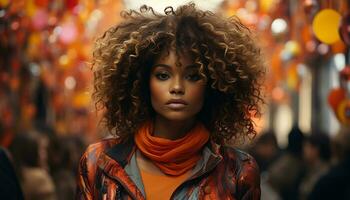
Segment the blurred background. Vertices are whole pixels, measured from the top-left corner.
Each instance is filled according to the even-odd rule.
[[[267,78],[264,89],[266,94],[262,117],[255,121],[259,135],[243,147],[255,157],[261,169],[262,185],[262,199],[323,199],[326,195],[318,196],[326,188],[329,193],[333,191],[342,196],[335,196],[331,199],[350,199],[349,186],[350,124],[350,2],[346,0],[213,0],[201,1],[194,1],[199,8],[221,13],[226,16],[237,15],[256,35],[266,60],[267,68]],[[108,135],[107,131],[98,124],[100,114],[95,111],[91,98],[92,78],[89,61],[94,40],[109,27],[116,24],[122,20],[119,14],[124,9],[137,9],[144,4],[151,6],[158,12],[162,12],[166,6],[177,6],[189,1],[133,0],[59,0],[55,1],[43,0],[0,0],[0,145],[4,154],[0,153],[0,171],[7,158],[12,164],[19,183],[9,181],[3,185],[18,185],[26,199],[74,199],[76,169],[79,159],[86,146]]]

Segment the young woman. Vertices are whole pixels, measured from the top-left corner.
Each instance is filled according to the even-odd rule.
[[[252,117],[259,113],[259,105],[262,100],[260,90],[264,70],[259,49],[250,35],[250,31],[235,18],[226,19],[210,12],[196,9],[192,3],[174,10],[170,7],[165,9],[165,15],[155,13],[150,7],[144,6],[138,11],[123,12],[124,20],[121,24],[111,28],[97,41],[93,56],[94,80],[94,97],[98,107],[104,109],[104,118],[107,126],[116,138],[104,140],[90,146],[82,157],[79,168],[77,199],[237,199],[260,199],[260,187],[259,170],[253,158],[247,154],[235,148],[224,146],[247,136],[255,136]]]

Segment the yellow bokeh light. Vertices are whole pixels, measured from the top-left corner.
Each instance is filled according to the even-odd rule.
[[[341,18],[341,16],[337,11],[330,9],[324,9],[319,12],[315,17],[312,24],[313,30],[317,38],[321,41],[327,44],[332,44],[340,40],[338,29]]]

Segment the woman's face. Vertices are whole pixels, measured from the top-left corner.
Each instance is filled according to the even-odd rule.
[[[158,115],[168,120],[175,121],[192,120],[201,109],[203,105],[206,83],[199,74],[198,68],[190,57],[182,54],[176,55],[175,51],[170,50],[168,55],[167,51],[163,52],[161,56],[156,60],[151,70],[150,79],[150,94],[152,106],[157,114]]]

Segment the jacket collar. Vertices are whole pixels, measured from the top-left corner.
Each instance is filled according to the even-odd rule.
[[[133,139],[128,139],[127,141],[115,145],[110,149],[105,152],[106,155],[117,162],[124,168],[130,161],[136,149],[135,143]],[[222,156],[220,152],[220,145],[217,144],[210,140],[209,141],[204,147],[203,150],[203,155],[204,159],[209,161],[211,159],[205,159],[207,156],[217,158],[214,160],[219,160],[223,157]]]
[[[218,145],[212,141],[209,141],[204,147],[202,151],[202,156],[201,158],[196,165],[193,170],[193,175],[189,178],[192,179],[202,176],[202,175],[207,173],[215,168],[222,160],[222,156],[220,153],[220,145]]]
[[[135,146],[134,141],[133,139],[128,139],[128,140],[122,143],[117,144],[112,147],[112,148],[105,152],[105,154],[120,164],[123,168],[127,165],[130,160],[132,155],[135,150]]]
[[[135,143],[133,139],[129,139],[123,143],[119,143],[115,145],[111,148],[105,152],[105,154],[117,162],[124,168],[130,161],[132,156],[135,151],[136,148]],[[220,151],[220,145],[217,144],[210,140],[209,141],[205,146],[203,152],[203,156],[211,156],[216,157],[219,159],[222,157]],[[208,154],[204,154],[206,153],[206,150]]]
[[[98,159],[97,163],[98,167],[104,171],[107,176],[113,179],[119,183],[133,199],[141,200],[145,199],[143,192],[138,188],[134,182],[129,176],[124,168],[129,162],[132,156],[135,151],[135,146],[133,140],[129,140],[124,143],[117,144],[110,149],[103,153],[101,155]]]

